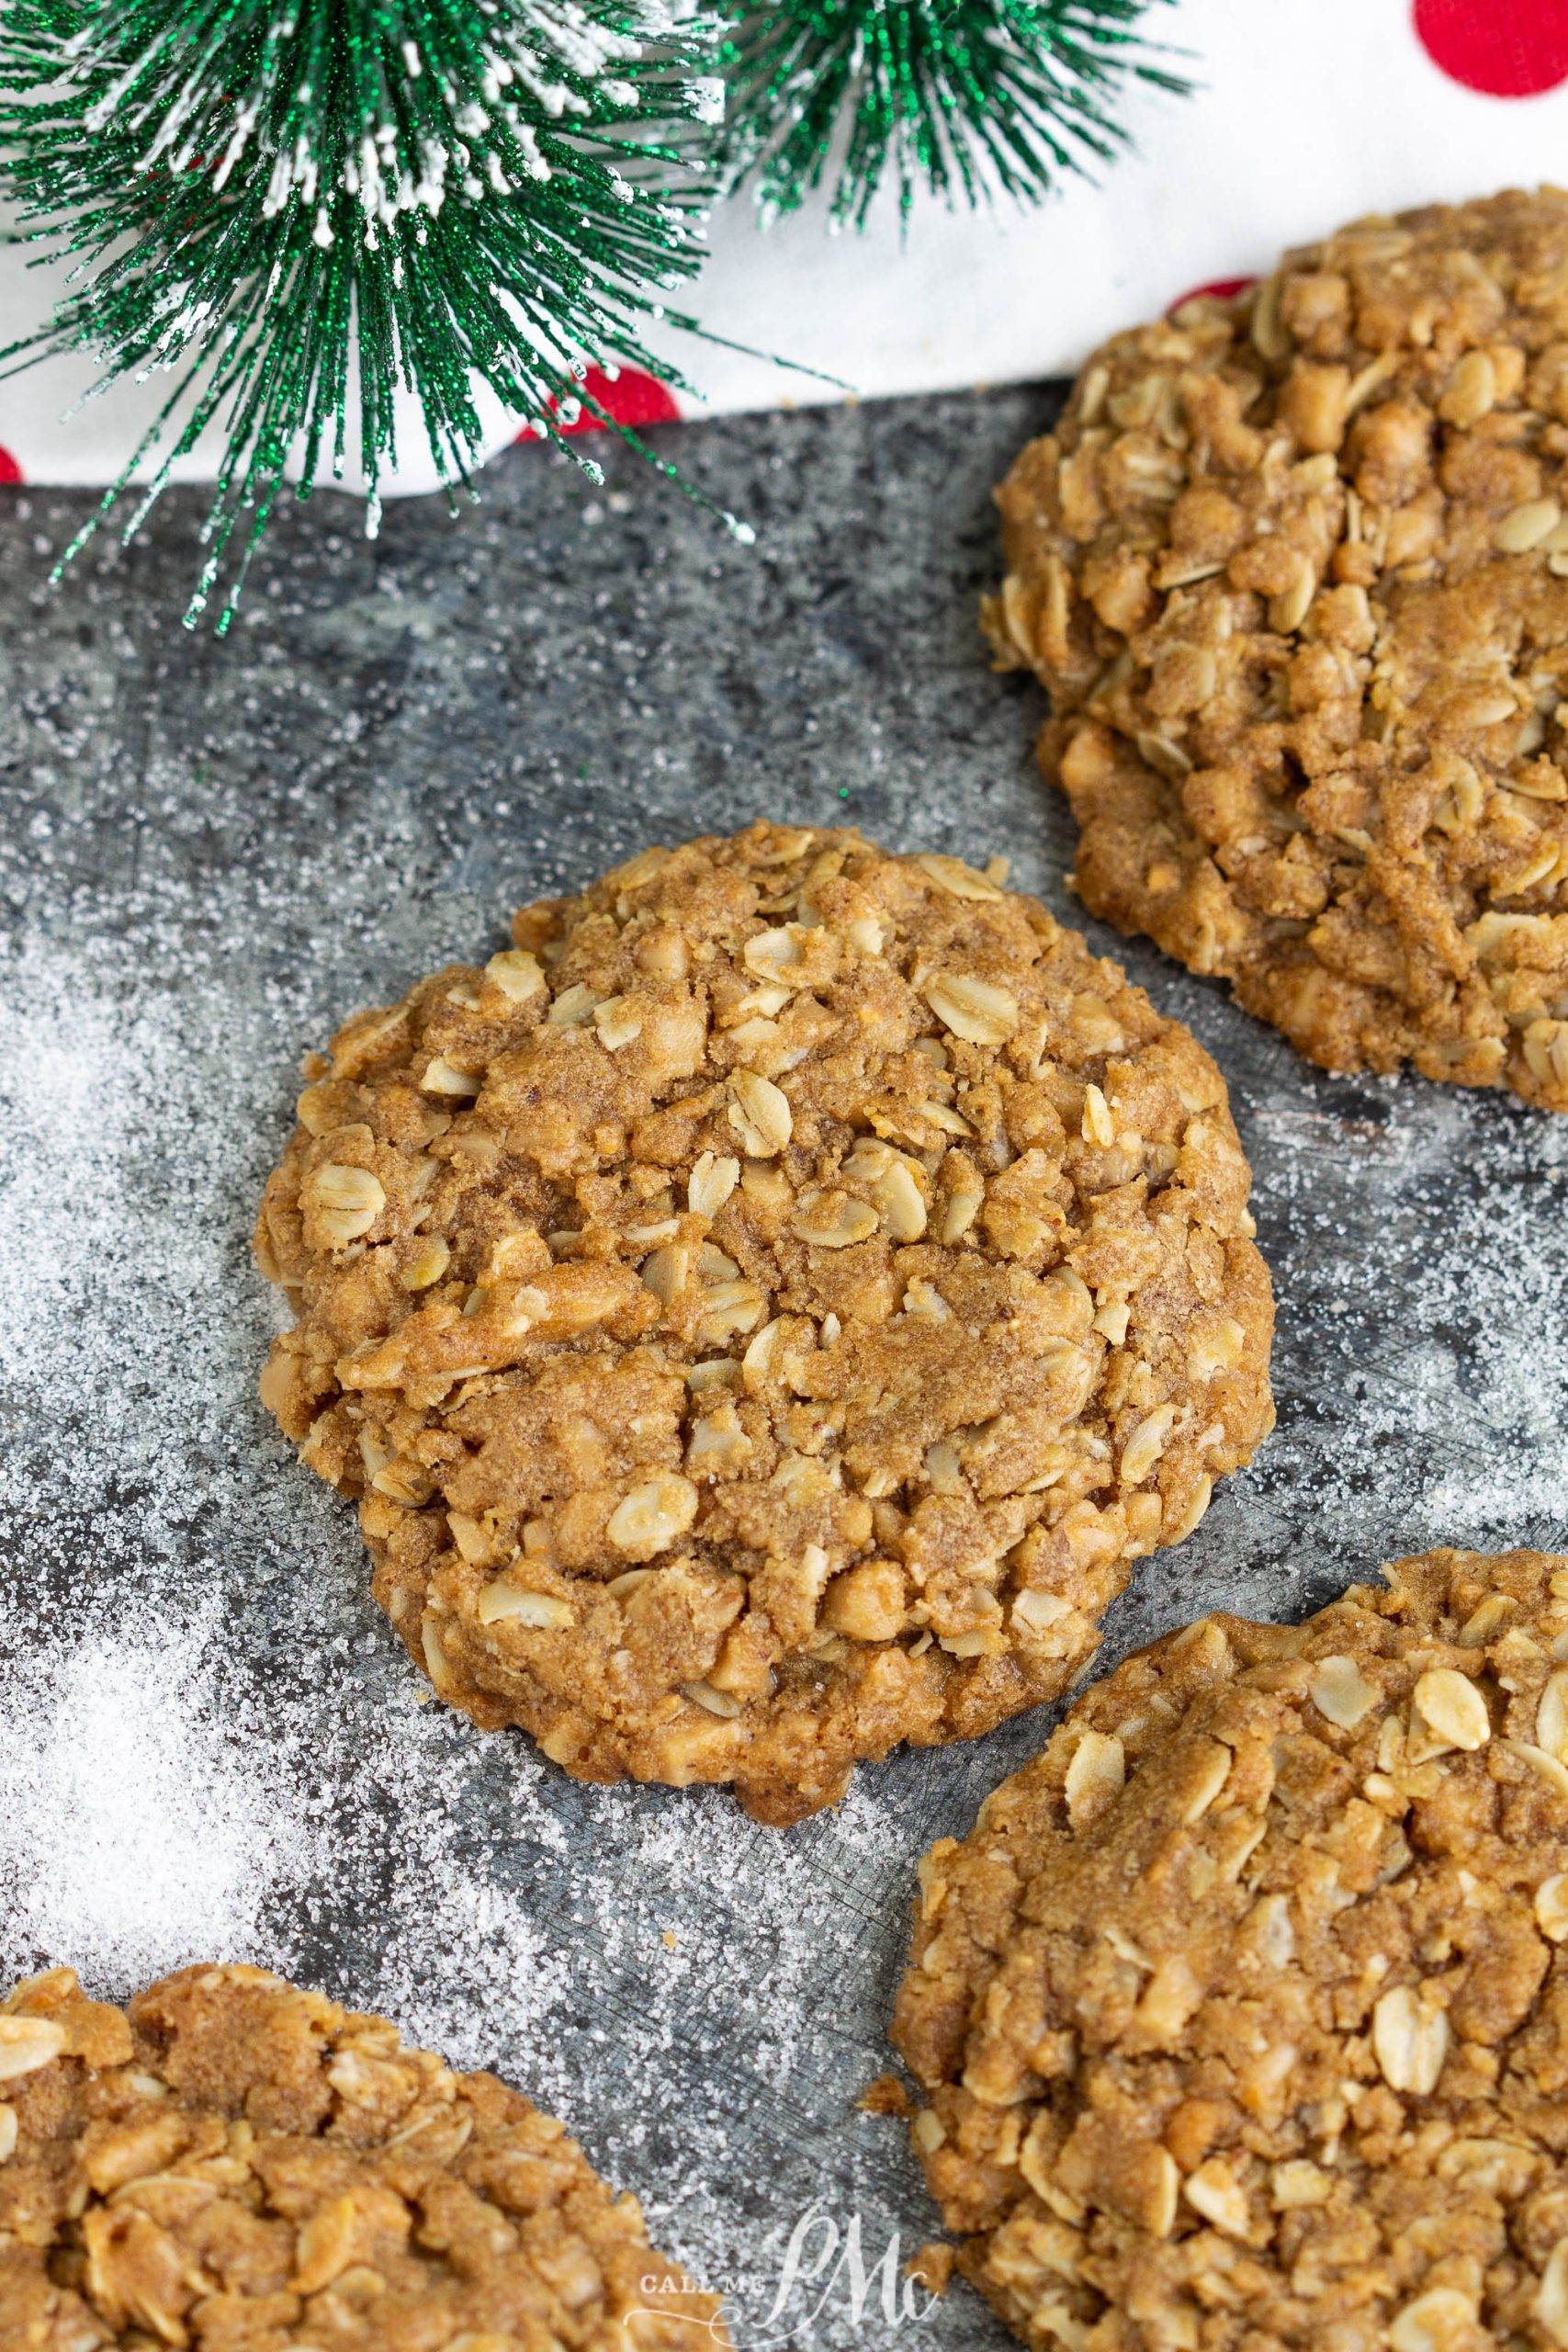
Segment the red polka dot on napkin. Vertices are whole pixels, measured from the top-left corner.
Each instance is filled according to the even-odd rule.
[[[21,468],[10,452],[4,445],[0,443],[0,484],[17,484],[22,482],[24,479]]]
[[[1434,62],[1444,74],[1469,89],[1501,97],[1522,97],[1541,94],[1568,80],[1568,0],[1414,0],[1413,17],[1416,34]]]
[[[1256,281],[1248,276],[1210,281],[1190,288],[1168,305],[1168,311],[1173,312],[1188,301],[1204,297],[1226,300],[1241,292]]]
[[[604,369],[591,364],[583,376],[579,395],[584,403],[592,401],[615,423],[635,430],[660,424],[681,421],[681,413],[667,385],[644,371],[623,367],[613,379]],[[560,425],[562,435],[577,435],[606,429],[602,418],[584,405],[572,422]],[[520,441],[535,437],[534,428],[525,426],[517,437]]]

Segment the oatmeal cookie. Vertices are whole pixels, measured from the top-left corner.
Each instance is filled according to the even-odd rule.
[[[1043,1753],[989,1797],[968,1840],[940,1840],[924,1861],[912,1962],[898,1999],[895,2038],[927,2094],[913,2133],[964,2271],[1017,2334],[1043,2352],[1550,2352],[1568,2336],[1568,1558],[1444,1551],[1401,1562],[1293,1629],[1213,1616],[1138,1653],[1077,1702]]]
[[[1029,665],[1051,691],[1055,713],[1040,741],[1043,772],[1067,792],[1081,830],[1077,880],[1086,905],[1126,932],[1144,932],[1195,971],[1228,978],[1241,1001],[1325,1069],[1391,1070],[1407,1059],[1431,1079],[1509,1087],[1531,1102],[1568,1112],[1568,193],[1548,189],[1363,222],[1291,254],[1256,288],[1232,300],[1192,300],[1168,320],[1116,336],[1089,363],[1056,431],[1025,448],[999,492],[1009,575],[985,617],[1003,666]]]
[[[649,2247],[636,2199],[613,2196],[558,2124],[490,2074],[454,2075],[432,2053],[404,2048],[394,2027],[248,1966],[191,1967],[141,1992],[124,2009],[87,1999],[66,1967],[22,1984],[0,2006],[0,2340],[14,2352],[152,2352],[161,2346],[207,2352],[687,2352],[728,2345],[716,2298],[695,2291]]]
[[[299,1314],[264,1373],[263,1396],[311,1466],[358,1500],[379,1600],[441,1694],[485,1725],[521,1724],[579,1778],[730,1782],[757,1818],[786,1823],[840,1796],[856,1758],[973,1735],[1065,1687],[1134,1558],[1190,1531],[1217,1476],[1246,1461],[1269,1425],[1270,1291],[1246,1204],[1249,1178],[1215,1067],[1192,1038],[1038,906],[949,856],[889,856],[850,833],[757,825],[739,836],[645,853],[580,897],[525,908],[509,951],[421,982],[400,1005],[350,1021],[300,1099],[300,1124],[264,1198],[257,1250]]]

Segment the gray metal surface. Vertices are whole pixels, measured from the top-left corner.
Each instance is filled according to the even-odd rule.
[[[655,2234],[729,2290],[739,2340],[844,2347],[913,2333],[950,2348],[1006,2340],[965,2289],[920,2322],[855,2313],[852,2269],[820,2258],[858,2212],[865,2263],[934,2227],[900,2127],[856,2113],[854,2098],[881,2067],[917,1856],[1043,1739],[1047,1718],[863,1771],[845,1805],[785,1835],[757,1829],[721,1793],[577,1788],[518,1738],[483,1736],[432,1703],[371,1603],[351,1512],[289,1458],[253,1396],[273,1311],[246,1251],[256,1191],[288,1129],[300,1052],[434,963],[489,951],[515,902],[580,882],[639,845],[771,814],[978,857],[997,850],[1068,920],[1069,822],[1032,768],[1036,690],[986,671],[973,609],[996,560],[988,489],[1051,399],[1019,392],[714,424],[677,438],[691,478],[760,529],[749,552],[615,448],[603,491],[539,448],[514,451],[485,476],[483,507],[454,525],[436,503],[390,508],[375,548],[331,499],[280,515],[235,634],[223,644],[179,629],[197,504],[172,497],[140,550],[51,595],[40,584],[85,497],[0,492],[0,1976],[69,1959],[105,1995],[192,1957],[253,1957],[381,2009],[460,2062],[491,2064],[567,2119],[604,2171],[642,2193]],[[1228,1072],[1279,1298],[1278,1431],[1180,1550],[1146,1562],[1107,1628],[1106,1658],[1214,1604],[1285,1617],[1388,1556],[1436,1542],[1562,1544],[1568,1532],[1568,1125],[1494,1097],[1323,1077],[1205,985],[1135,942],[1115,951]],[[786,2243],[815,2205],[803,2277],[775,2313]]]

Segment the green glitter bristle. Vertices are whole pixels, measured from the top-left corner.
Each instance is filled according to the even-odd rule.
[[[0,365],[85,348],[109,379],[170,371],[170,398],[83,537],[119,503],[143,463],[129,537],[205,427],[217,424],[226,443],[205,533],[209,552],[186,621],[194,621],[228,571],[218,626],[224,628],[291,458],[300,495],[347,462],[350,413],[375,520],[378,483],[395,466],[394,395],[413,392],[440,477],[462,483],[482,443],[472,379],[485,380],[518,419],[554,437],[587,364],[627,362],[671,382],[682,380],[642,342],[643,323],[664,311],[664,297],[700,268],[709,204],[716,26],[634,0],[18,0],[0,13],[0,184],[40,252],[74,258],[73,282],[44,333],[0,351]]]
[[[773,0],[744,18],[725,47],[730,88],[726,148],[731,187],[750,179],[764,213],[793,212],[820,186],[830,181],[832,220],[862,226],[881,187],[891,179],[906,220],[919,187],[975,207],[997,190],[1021,202],[1038,202],[1066,176],[1108,164],[1127,140],[1114,112],[1130,78],[1179,93],[1188,85],[1159,62],[1140,29],[1152,0]]]

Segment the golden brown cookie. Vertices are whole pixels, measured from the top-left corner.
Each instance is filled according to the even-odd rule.
[[[19,1985],[0,2007],[0,2340],[9,2352],[690,2352],[729,2344],[715,2297],[693,2291],[648,2245],[637,2199],[612,2194],[558,2124],[490,2074],[454,2075],[432,2053],[403,2048],[394,2027],[249,1966],[192,1967],[152,1985],[122,2008],[88,2000],[65,1967]]]
[[[1246,1205],[1249,1180],[1217,1069],[1193,1039],[1041,908],[948,856],[892,857],[852,834],[757,825],[739,836],[647,852],[579,898],[525,908],[510,952],[423,980],[400,1004],[351,1021],[300,1099],[300,1124],[265,1192],[256,1246],[299,1317],[271,1354],[262,1393],[310,1465],[358,1500],[379,1600],[442,1695],[488,1726],[521,1724],[579,1778],[732,1782],[754,1815],[785,1823],[840,1796],[856,1758],[975,1735],[1066,1686],[1134,1558],[1193,1528],[1217,1476],[1246,1461],[1269,1425],[1270,1290]]]
[[[1241,1001],[1325,1069],[1392,1070],[1407,1058],[1430,1078],[1509,1087],[1532,1102],[1568,1111],[1568,193],[1545,189],[1360,223],[1285,257],[1275,273],[1236,300],[1188,301],[1170,319],[1116,336],[1088,364],[1057,431],[1025,448],[999,492],[1009,575],[985,617],[1003,665],[1035,669],[1055,707],[1039,746],[1043,771],[1067,792],[1081,830],[1077,880],[1086,905],[1126,932],[1144,932],[1197,972],[1227,977]]]
[[[966,1841],[940,1840],[922,1865],[917,1931],[894,2034],[928,2098],[912,2132],[965,2272],[1018,2335],[1046,2352],[1552,2352],[1568,2335],[1568,1559],[1521,1551],[1496,1557],[1445,1550],[1401,1562],[1293,1629],[1213,1616],[1138,1653],[1077,1701],[1044,1752],[991,1795]]]

